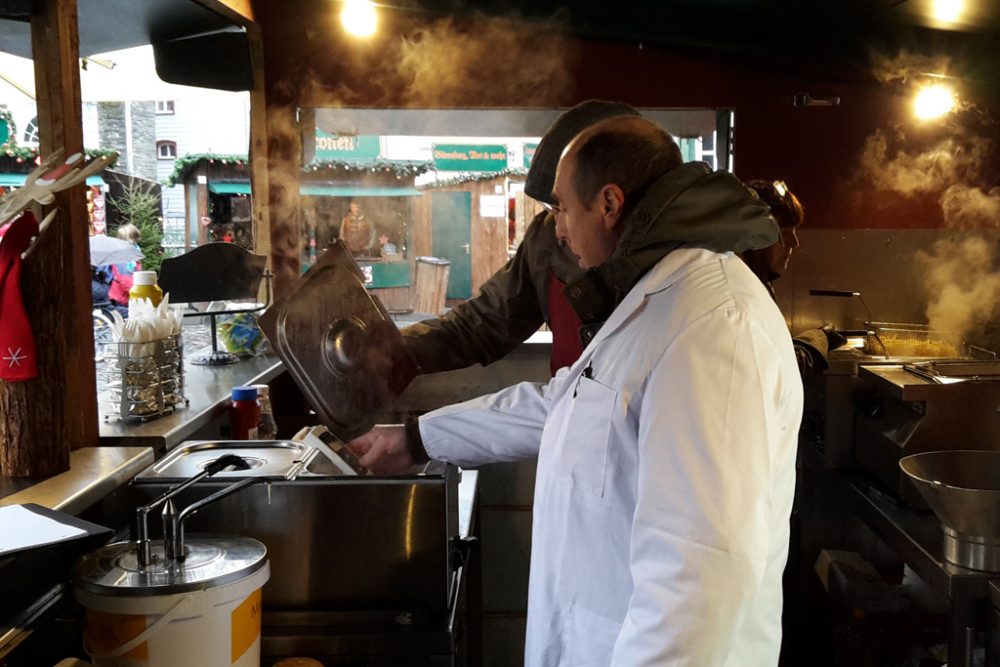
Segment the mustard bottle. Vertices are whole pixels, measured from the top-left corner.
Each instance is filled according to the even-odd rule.
[[[133,275],[133,285],[129,292],[129,299],[132,300],[140,298],[145,298],[149,299],[154,307],[161,302],[163,295],[161,288],[156,283],[156,271],[136,271]]]

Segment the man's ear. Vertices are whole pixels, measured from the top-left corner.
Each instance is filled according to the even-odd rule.
[[[615,227],[621,216],[624,206],[624,201],[625,197],[622,189],[617,184],[608,184],[603,187],[599,194],[599,200],[603,221],[606,228],[611,229]]]

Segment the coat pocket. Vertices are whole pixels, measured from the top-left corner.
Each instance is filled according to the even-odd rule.
[[[604,495],[605,480],[611,424],[617,401],[617,391],[588,377],[580,376],[562,431],[559,459],[554,465],[561,475],[568,478],[574,486],[600,496]]]

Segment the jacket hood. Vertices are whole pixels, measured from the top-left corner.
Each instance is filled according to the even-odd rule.
[[[624,232],[617,246],[605,263],[587,272],[585,276],[567,287],[567,297],[583,321],[585,329],[592,325],[599,326],[642,276],[668,253],[681,245],[694,245],[721,252],[725,251],[740,252],[772,245],[779,240],[778,226],[767,205],[736,177],[726,171],[714,171],[704,162],[690,162],[673,169],[652,183],[624,221]],[[585,330],[582,335],[586,344],[589,336]]]

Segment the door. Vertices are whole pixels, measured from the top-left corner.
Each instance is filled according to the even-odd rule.
[[[471,297],[471,204],[472,196],[470,192],[433,192],[431,209],[433,253],[435,257],[446,259],[451,261],[447,292],[447,299],[467,299]]]

